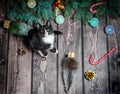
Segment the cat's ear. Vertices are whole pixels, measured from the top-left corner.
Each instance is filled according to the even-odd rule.
[[[41,29],[39,28],[43,25],[39,24],[36,24],[37,29]]]
[[[34,27],[38,29],[40,29],[40,28],[42,25],[38,23],[37,24],[35,23],[34,22],[33,27]]]
[[[49,19],[46,23],[46,26],[51,26],[51,21]]]

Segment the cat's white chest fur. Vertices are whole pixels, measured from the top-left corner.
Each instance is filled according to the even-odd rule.
[[[50,44],[54,42],[54,33],[50,35],[46,34],[45,33],[45,37],[42,38],[43,42],[47,43],[51,43]]]

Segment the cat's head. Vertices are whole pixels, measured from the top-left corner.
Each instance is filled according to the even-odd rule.
[[[54,33],[53,29],[51,25],[51,22],[49,25],[48,21],[45,25],[37,24],[37,26],[36,26],[38,31],[40,34],[49,35]]]

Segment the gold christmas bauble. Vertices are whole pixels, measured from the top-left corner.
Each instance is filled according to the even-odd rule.
[[[60,9],[64,9],[64,6],[62,3],[58,4],[57,8],[58,7]]]

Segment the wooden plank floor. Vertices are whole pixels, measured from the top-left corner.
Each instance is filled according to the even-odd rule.
[[[68,94],[120,94],[120,62],[117,63],[111,59],[116,58],[117,50],[114,52],[107,58],[99,64],[97,66],[93,66],[89,64],[89,57],[91,53],[94,57],[94,61],[96,61],[105,54],[113,47],[117,45],[117,41],[116,37],[119,32],[120,34],[120,19],[116,20],[113,20],[107,17],[100,20],[100,22],[99,26],[95,28],[92,28],[88,25],[84,25],[79,21],[73,21],[69,19],[65,20],[64,24],[60,25],[58,25],[53,22],[52,23],[54,30],[59,30],[63,32],[63,35],[56,36],[55,39],[55,44],[59,51],[60,52],[56,55],[52,54],[54,53],[49,52],[49,55],[46,61],[43,61],[41,57],[30,49],[27,49],[24,42],[22,37],[17,37],[10,34],[9,34],[7,30],[2,28],[2,25],[0,28],[0,83],[0,94],[66,94],[64,91],[63,81],[61,77],[62,67],[61,68],[61,63],[65,53],[69,51],[77,53],[76,54],[76,59],[79,63],[73,83],[70,89]],[[90,81],[86,80],[84,76],[84,73],[88,70],[94,70],[96,75],[94,80]],[[104,31],[104,27],[108,24],[114,25],[115,29],[115,32],[111,35],[106,35]],[[21,56],[18,54],[18,50],[22,48],[27,50],[27,51],[25,55]],[[5,19],[1,17],[0,17],[0,21]]]

